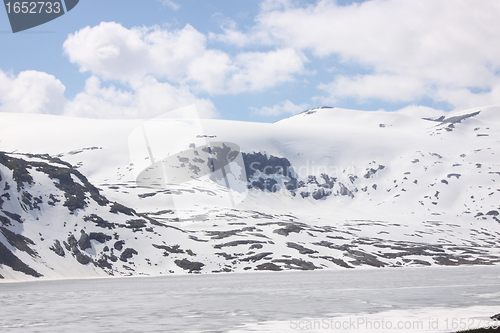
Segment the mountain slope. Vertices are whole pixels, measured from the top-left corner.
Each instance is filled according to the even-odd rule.
[[[41,277],[59,278],[66,277],[267,270],[428,265],[491,264],[499,262],[500,254],[496,246],[500,232],[500,160],[497,153],[500,142],[500,108],[486,107],[457,112],[435,119],[426,119],[390,112],[368,112],[327,108],[312,109],[274,124],[261,124],[214,120],[183,121],[159,119],[146,122],[118,120],[95,120],[36,115],[0,114],[0,149],[12,153],[0,153],[0,275],[7,280]]]

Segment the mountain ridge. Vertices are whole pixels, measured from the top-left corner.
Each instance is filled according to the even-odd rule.
[[[6,280],[46,278],[226,272],[299,269],[340,269],[350,267],[385,267],[478,264],[496,264],[500,259],[500,252],[493,247],[500,235],[499,203],[500,160],[496,153],[500,138],[500,107],[486,107],[455,112],[442,118],[428,119],[379,111],[369,112],[338,109],[313,109],[274,124],[257,124],[201,119],[202,128],[180,137],[185,128],[162,121],[160,131],[148,133],[154,158],[161,161],[162,151],[155,142],[178,137],[177,144],[185,150],[174,152],[181,171],[193,175],[197,159],[202,160],[208,156],[193,157],[202,142],[234,143],[231,149],[239,151],[239,158],[217,168],[226,172],[218,183],[209,177],[195,177],[190,181],[157,188],[138,186],[135,175],[142,171],[130,153],[131,132],[144,123],[136,120],[98,121],[39,116],[0,114],[1,150],[11,153],[0,153],[0,245],[0,275]],[[37,119],[23,125],[22,119]]]

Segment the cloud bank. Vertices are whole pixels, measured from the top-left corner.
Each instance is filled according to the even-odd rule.
[[[205,117],[213,117],[218,112],[211,99],[216,96],[244,94],[258,94],[280,89],[290,82],[303,82],[306,75],[312,94],[295,101],[295,96],[280,90],[284,100],[271,106],[261,108],[249,107],[251,113],[263,116],[274,116],[297,113],[312,103],[324,105],[340,105],[349,99],[364,103],[376,102],[388,105],[448,105],[450,109],[468,108],[483,105],[500,104],[500,24],[500,2],[487,0],[372,0],[343,6],[332,0],[309,2],[290,0],[266,0],[261,3],[253,25],[239,30],[237,23],[229,18],[222,19],[219,33],[201,32],[188,24],[180,29],[168,29],[157,26],[128,28],[113,22],[104,22],[96,26],[83,28],[68,36],[62,48],[68,60],[89,76],[84,90],[71,100],[64,98],[65,87],[57,78],[43,72],[23,71],[16,76],[0,71],[0,111],[47,113],[97,117],[148,117],[195,102]],[[158,0],[174,10],[183,10],[175,1]]]
[[[226,28],[222,34],[212,34],[211,39],[238,46],[259,45],[278,45],[310,54],[310,58],[331,59],[338,57],[340,64],[358,67],[358,72],[333,74],[331,80],[318,85],[318,89],[327,93],[321,97],[322,103],[335,103],[345,98],[364,100],[374,99],[391,102],[410,102],[427,97],[437,102],[445,102],[456,108],[464,108],[485,104],[500,104],[500,44],[496,43],[500,38],[500,2],[484,0],[374,0],[342,6],[331,0],[321,0],[311,4],[300,2],[280,0],[268,0],[263,2],[255,26],[246,33]]]

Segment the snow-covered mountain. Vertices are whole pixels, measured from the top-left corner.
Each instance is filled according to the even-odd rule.
[[[0,276],[6,280],[107,276],[301,269],[337,269],[365,267],[494,264],[500,261],[498,242],[500,235],[500,107],[483,107],[426,119],[394,112],[367,112],[324,107],[310,110],[273,124],[212,120],[159,118],[154,120],[95,120],[54,116],[0,113]]]

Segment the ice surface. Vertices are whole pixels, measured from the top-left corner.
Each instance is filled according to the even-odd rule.
[[[498,292],[500,285],[500,269],[495,266],[470,267],[442,267],[368,270],[364,269],[331,271],[232,274],[131,278],[43,281],[0,284],[0,330],[7,332],[87,332],[92,331],[125,332],[322,332],[342,330],[304,329],[316,322],[335,326],[345,322],[356,322],[358,326],[352,326],[345,332],[383,332],[366,325],[392,324],[421,325],[407,332],[453,332],[461,324],[486,326],[488,317],[500,311]]]

